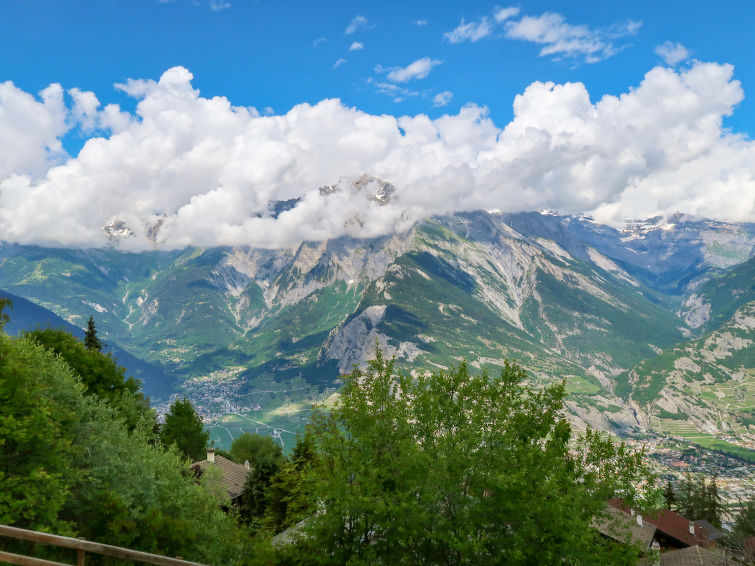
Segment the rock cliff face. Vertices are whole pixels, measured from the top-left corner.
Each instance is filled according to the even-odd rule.
[[[570,394],[569,408],[575,420],[624,433],[647,431],[669,421],[668,414],[685,414],[696,428],[742,436],[748,431],[739,408],[729,397],[726,386],[750,387],[753,381],[751,340],[752,261],[755,227],[677,217],[630,223],[619,231],[584,218],[542,213],[500,214],[480,211],[428,219],[403,233],[371,239],[342,238],[281,249],[218,248],[131,254],[114,250],[50,250],[6,244],[0,247],[0,287],[42,305],[79,327],[93,314],[104,337],[184,381],[230,368],[246,382],[238,394],[249,394],[259,374],[333,385],[341,374],[373,356],[376,345],[397,358],[398,364],[415,371],[450,366],[464,358],[474,365],[494,368],[508,357],[518,360],[538,380],[566,379]],[[362,191],[380,204],[388,202],[397,191],[390,183],[366,176],[320,189],[325,195],[342,190]],[[114,222],[106,230],[110,238],[129,237],[127,226]],[[669,359],[675,356],[663,376],[643,361]],[[271,214],[282,214],[292,202],[272,203]],[[694,402],[690,390],[710,402],[708,408]]]

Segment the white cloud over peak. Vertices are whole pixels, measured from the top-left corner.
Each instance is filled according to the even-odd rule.
[[[453,97],[453,93],[449,91],[444,91],[437,94],[433,97],[433,107],[442,107],[448,105]]]
[[[673,66],[685,60],[689,57],[689,51],[680,43],[674,43],[667,41],[662,44],[655,47],[655,53],[661,57],[665,61],[667,65]]]
[[[368,28],[368,22],[367,18],[361,15],[356,15],[350,22],[346,28],[344,33],[347,35],[355,34],[358,31],[363,30]]]
[[[233,106],[225,97],[204,98],[192,85],[192,74],[181,66],[167,70],[159,80],[129,80],[121,87],[138,99],[136,111],[106,135],[90,138],[76,157],[66,157],[58,141],[70,125],[103,124],[105,114],[89,95],[77,94],[69,104],[60,85],[51,85],[37,98],[8,83],[0,83],[0,232],[5,240],[59,246],[105,246],[103,226],[118,219],[136,234],[121,244],[124,249],[145,249],[154,244],[164,249],[193,245],[243,245],[275,247],[345,235],[369,237],[404,229],[428,215],[475,209],[528,210],[545,207],[567,213],[590,212],[600,221],[620,222],[625,217],[643,217],[678,211],[732,221],[755,221],[755,143],[722,127],[722,121],[744,97],[730,65],[696,62],[682,71],[660,66],[649,71],[639,85],[622,94],[593,101],[582,83],[533,83],[514,99],[514,119],[501,128],[492,122],[485,108],[468,104],[456,114],[439,117],[372,115],[334,100],[298,105],[281,115],[263,116],[254,108]],[[348,181],[366,172],[394,183],[396,190],[389,204],[380,206],[361,191],[348,190]],[[274,218],[269,214],[269,202],[302,197],[296,206]],[[317,188],[343,179],[344,190],[323,196]]]
[[[388,72],[387,77],[389,81],[401,83],[416,79],[422,79],[428,76],[432,69],[436,66],[442,64],[442,61],[428,57],[424,57],[413,62],[405,67],[399,67],[385,68],[381,66],[376,67],[376,72]]]
[[[354,41],[351,45],[350,44],[349,51],[355,51],[364,49],[364,45],[362,43]]]

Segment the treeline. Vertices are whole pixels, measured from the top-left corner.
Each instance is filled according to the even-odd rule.
[[[42,329],[11,338],[0,331],[0,523],[107,543],[172,556],[180,556],[212,564],[232,564],[243,551],[248,539],[234,517],[221,511],[225,494],[212,485],[211,477],[199,482],[191,472],[187,459],[174,447],[162,443],[153,411],[139,389],[139,382],[126,377],[111,356],[105,354],[90,340],[86,345],[62,330]],[[11,540],[0,538],[0,546],[17,548]]]
[[[231,506],[214,473],[196,477],[189,462],[203,459],[208,437],[191,403],[184,398],[174,402],[161,427],[138,385],[103,350],[92,321],[84,343],[61,331],[41,328],[13,339],[0,332],[0,522],[214,564],[635,564],[640,549],[603,538],[591,525],[601,516],[610,497],[620,497],[638,509],[660,507],[662,495],[640,453],[591,430],[577,435],[563,417],[565,390],[563,383],[539,389],[529,385],[524,370],[510,362],[497,374],[470,374],[466,365],[417,377],[403,375],[379,353],[366,369],[345,377],[338,403],[329,411],[318,409],[288,458],[270,438],[246,434],[236,440],[224,457],[252,465],[239,508]]]

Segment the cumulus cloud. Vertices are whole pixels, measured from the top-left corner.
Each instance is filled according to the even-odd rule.
[[[344,33],[347,35],[353,34],[361,30],[368,29],[368,22],[367,18],[361,15],[356,15],[350,22],[346,28]]]
[[[674,43],[667,41],[662,44],[655,47],[655,53],[661,57],[667,64],[673,66],[685,60],[689,57],[689,51],[680,43]]]
[[[254,108],[233,106],[225,97],[204,98],[192,85],[192,74],[181,66],[167,70],[158,80],[129,80],[121,87],[138,99],[135,111],[119,130],[90,137],[77,156],[66,159],[58,143],[76,111],[85,122],[97,106],[90,96],[79,96],[79,109],[66,101],[62,87],[53,84],[37,98],[6,82],[0,86],[0,232],[5,240],[59,246],[105,246],[103,226],[114,223],[135,233],[121,244],[124,249],[179,248],[189,245],[244,245],[274,247],[344,235],[373,236],[404,229],[428,215],[475,209],[530,210],[541,207],[568,213],[591,212],[598,220],[619,223],[625,217],[642,217],[678,211],[732,221],[755,221],[755,143],[723,128],[722,121],[744,97],[731,66],[697,62],[682,71],[660,66],[649,71],[640,84],[620,95],[591,100],[584,84],[534,82],[513,100],[513,120],[499,128],[483,108],[468,104],[456,114],[439,117],[372,115],[334,100],[298,105],[281,115],[263,116]],[[390,202],[382,206],[352,184],[363,172],[389,181],[397,187]],[[295,207],[276,216],[270,214],[270,202],[302,197]],[[340,180],[339,191],[317,190]]]
[[[351,45],[350,44],[349,51],[355,51],[364,49],[364,45],[362,43],[354,41]]]
[[[390,81],[401,83],[416,79],[422,79],[428,76],[432,69],[436,66],[442,64],[442,61],[428,57],[424,57],[413,62],[405,67],[397,67],[385,68],[379,65],[375,69],[377,73],[388,72],[387,79]]]
[[[453,97],[453,93],[449,91],[444,91],[437,94],[433,97],[433,107],[442,107],[448,105]]]
[[[66,123],[67,112],[64,102],[64,92],[60,84],[53,84],[42,91],[36,97],[17,88],[11,81],[0,83],[0,172],[0,179],[15,173],[35,176],[42,174],[53,164],[67,157],[59,138],[67,132],[70,126]]]

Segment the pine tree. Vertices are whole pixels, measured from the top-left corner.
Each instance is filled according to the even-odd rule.
[[[165,417],[165,421],[161,428],[160,437],[165,446],[176,445],[180,452],[193,461],[198,461],[204,458],[209,437],[209,432],[205,431],[201,417],[197,414],[192,404],[187,398],[180,400],[176,398]]]
[[[670,510],[677,502],[677,499],[671,480],[669,479],[663,492],[666,508]]]
[[[104,345],[97,336],[97,332],[94,321],[92,316],[90,316],[87,325],[87,329],[85,335],[84,343],[87,349],[101,351]]]

